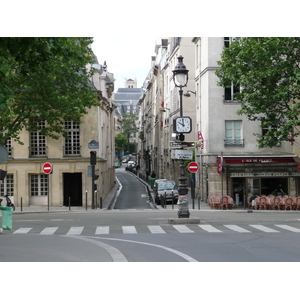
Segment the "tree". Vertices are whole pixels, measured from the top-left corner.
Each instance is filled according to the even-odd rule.
[[[8,38],[0,38],[0,111],[1,115],[0,122],[0,144],[5,144],[6,140],[10,137],[20,142],[19,135],[23,129],[30,131],[40,131],[43,135],[58,139],[64,132],[64,120],[73,121],[78,124],[82,115],[87,113],[87,108],[98,105],[96,99],[97,95],[89,84],[89,79],[94,71],[86,66],[93,61],[93,54],[91,48],[92,38],[63,37],[55,38],[43,38],[39,37],[23,38]],[[46,121],[46,126],[42,129],[38,126],[40,121]]]
[[[120,155],[124,150],[125,146],[127,143],[127,138],[124,134],[120,133],[115,136],[115,148],[116,154]]]
[[[300,38],[296,38],[288,37],[284,38],[268,37],[247,37],[238,39],[225,49],[221,56],[222,60],[219,62],[220,68],[216,73],[220,80],[219,85],[230,88],[231,84],[240,85],[241,88],[239,93],[235,95],[235,99],[241,102],[242,105],[237,114],[245,114],[250,121],[261,121],[261,127],[265,129],[262,134],[254,133],[258,138],[258,143],[259,147],[271,147],[276,145],[282,141],[293,141],[294,137],[299,136],[299,131],[297,127],[300,125],[300,120],[298,119],[300,92]]]
[[[128,149],[129,151],[130,137],[134,134],[138,131],[138,130],[136,126],[136,122],[138,119],[138,118],[135,114],[131,113],[127,113],[129,114],[122,114],[123,122],[123,134],[127,137]]]

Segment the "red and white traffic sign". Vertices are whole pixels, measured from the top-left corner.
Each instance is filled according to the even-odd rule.
[[[53,170],[53,165],[50,163],[46,162],[45,164],[44,162],[42,169],[45,174],[51,174]]]
[[[194,162],[191,162],[188,164],[188,168],[189,172],[194,173],[198,171],[199,170],[199,166],[198,163]]]

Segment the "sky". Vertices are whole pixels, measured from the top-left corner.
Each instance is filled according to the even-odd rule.
[[[96,35],[93,42],[92,47],[94,53],[97,57],[99,64],[103,64],[106,60],[107,67],[107,71],[114,74],[115,82],[115,92],[119,88],[123,87],[124,78],[137,79],[137,86],[138,88],[142,86],[147,75],[151,68],[151,56],[155,56],[155,51],[156,37],[146,37],[135,35],[137,36],[113,36],[111,37]]]

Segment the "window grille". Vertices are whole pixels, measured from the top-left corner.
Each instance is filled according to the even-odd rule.
[[[11,174],[7,174],[3,181],[0,185],[1,193],[2,196],[6,195],[6,194],[10,196],[14,196],[14,176]]]
[[[43,135],[38,131],[34,132],[31,132],[30,136],[31,136],[30,152],[30,156],[46,156],[46,139],[44,135]],[[45,128],[45,121],[41,121],[41,122],[36,125],[41,129]]]
[[[31,174],[30,177],[30,195],[33,196],[44,196],[48,195],[48,181],[49,175],[43,174]]]
[[[70,121],[66,121],[65,124],[65,130],[66,128],[68,138],[66,140],[65,138],[64,155],[69,156],[75,156],[80,155],[80,128],[79,124],[75,124],[74,122]]]

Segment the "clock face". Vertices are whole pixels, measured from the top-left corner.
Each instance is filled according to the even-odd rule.
[[[192,129],[192,125],[191,118],[189,117],[177,117],[175,120],[174,128],[177,133],[190,133]]]

